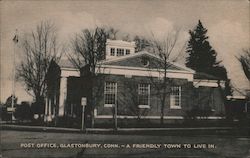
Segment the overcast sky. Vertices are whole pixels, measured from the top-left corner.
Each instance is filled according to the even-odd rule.
[[[5,101],[6,97],[11,95],[11,81],[13,44],[12,39],[17,28],[20,36],[25,32],[29,32],[42,20],[52,20],[58,29],[59,40],[65,43],[76,33],[83,29],[102,25],[107,26],[111,26],[131,35],[138,35],[149,36],[151,31],[159,38],[163,38],[166,33],[178,28],[182,30],[179,37],[180,43],[184,43],[189,38],[188,31],[194,28],[199,19],[208,30],[209,41],[212,46],[218,53],[218,57],[226,67],[229,73],[229,77],[233,79],[233,83],[238,89],[249,88],[249,83],[244,76],[240,65],[235,57],[242,53],[242,49],[249,47],[250,22],[249,11],[249,0],[157,0],[153,1],[147,0],[110,0],[78,1],[35,1],[21,0],[13,1],[2,0],[0,9],[1,45],[1,101]],[[22,83],[18,83],[16,94],[20,101],[31,99],[25,92],[22,87]],[[19,61],[21,51],[19,47],[16,55]]]

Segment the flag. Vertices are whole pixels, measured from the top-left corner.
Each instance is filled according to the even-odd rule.
[[[15,43],[18,43],[18,36],[16,34],[13,39],[14,44]]]

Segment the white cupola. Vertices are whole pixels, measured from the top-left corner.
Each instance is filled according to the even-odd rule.
[[[113,40],[107,39],[106,46],[106,59],[116,58],[122,56],[128,55],[130,54],[134,54],[135,52],[135,42],[129,42],[121,40]]]

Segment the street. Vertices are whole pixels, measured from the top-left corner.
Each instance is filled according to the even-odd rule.
[[[101,134],[59,133],[37,132],[3,130],[1,133],[1,152],[3,158],[19,158],[54,157],[69,157],[73,158],[88,157],[147,157],[221,157],[243,157],[250,158],[250,138],[238,137],[206,136],[163,136],[129,135],[105,135]]]

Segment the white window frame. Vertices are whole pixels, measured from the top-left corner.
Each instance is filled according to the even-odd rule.
[[[145,83],[141,83],[139,84],[138,85],[138,105],[139,103],[138,107],[141,108],[150,108],[150,84]],[[148,104],[144,104],[143,106],[143,104],[139,104],[140,90],[140,85],[147,85],[148,87]]]
[[[106,81],[104,85],[104,107],[114,107],[117,101],[117,83],[116,82]],[[107,104],[105,103],[106,99],[106,94],[114,94],[112,93],[107,93],[106,88],[106,84],[108,83],[114,83],[115,85],[115,103],[113,104]]]
[[[116,55],[116,49],[114,48],[110,48],[110,56],[117,56]],[[114,52],[113,53],[115,54],[112,55],[112,49]]]
[[[124,56],[125,54],[125,53],[124,49],[120,48],[117,48],[116,51],[116,56]]]
[[[127,55],[131,54],[130,51],[130,49],[126,49],[125,51],[125,55]]]
[[[181,86],[173,86],[171,87],[170,100],[170,109],[181,109],[181,93],[182,91]],[[179,101],[179,105],[176,105],[176,101],[175,98],[176,100],[176,95],[172,94],[172,93],[175,88],[178,88],[178,93],[179,91],[178,97]]]

